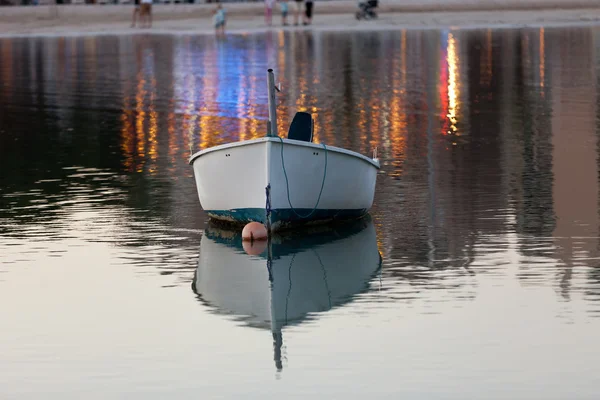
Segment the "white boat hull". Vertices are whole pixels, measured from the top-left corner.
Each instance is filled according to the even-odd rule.
[[[266,137],[258,139],[214,147],[197,153],[191,157],[200,203],[209,216],[216,219],[242,223],[255,221],[267,224],[274,230],[298,223],[317,222],[360,217],[367,213],[373,202],[376,178],[379,166],[377,161],[344,149],[305,142],[274,137]]]

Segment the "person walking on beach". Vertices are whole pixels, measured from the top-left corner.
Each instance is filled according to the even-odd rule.
[[[275,0],[265,0],[265,21],[268,26],[272,26],[272,10]]]
[[[134,0],[134,7],[132,17],[132,21],[131,26],[132,28],[136,26],[136,21],[139,14],[140,8],[140,0]]]
[[[142,28],[146,27],[147,28],[151,28],[152,26],[152,0],[141,0],[140,17],[140,24]]]
[[[220,35],[218,34],[224,35],[225,33],[226,17],[226,12],[225,10],[220,3],[219,3],[216,10],[214,12],[214,19],[215,31],[216,35]]]
[[[310,25],[312,21],[313,9],[313,0],[305,0],[305,13],[303,25]]]
[[[288,25],[287,21],[288,9],[288,1],[286,0],[281,0],[280,7],[281,7],[282,19],[282,24],[283,26],[287,26]]]
[[[302,14],[303,2],[305,0],[295,0],[295,6],[296,4],[294,15],[294,24],[296,27],[299,23],[301,12]]]

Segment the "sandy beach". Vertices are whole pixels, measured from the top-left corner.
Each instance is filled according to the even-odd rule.
[[[566,26],[595,25],[600,23],[600,2],[596,0],[532,0],[528,1],[502,0],[403,0],[382,1],[379,11],[380,19],[372,21],[357,21],[353,15],[356,8],[356,1],[336,0],[315,2],[315,19],[310,27],[281,27],[279,9],[274,10],[274,26],[266,27],[263,16],[264,3],[224,3],[228,14],[227,33],[251,33],[271,29],[364,30],[451,28]],[[215,4],[159,4],[153,6],[154,24],[151,29],[130,28],[130,22],[133,5],[72,5],[50,6],[24,6],[2,7],[0,11],[0,36],[29,36],[105,34],[162,33],[214,34],[211,15]]]

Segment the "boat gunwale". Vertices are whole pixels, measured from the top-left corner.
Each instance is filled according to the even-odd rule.
[[[272,142],[281,143],[281,142],[292,145],[312,148],[318,150],[324,150],[323,144],[319,144],[310,142],[296,140],[278,137],[263,137],[260,138],[234,142],[215,146],[199,151],[190,156],[189,161],[190,166],[197,159],[202,156],[209,153],[226,149],[267,142]],[[327,151],[331,151],[355,157],[367,162],[379,170],[380,166],[379,162],[364,155],[350,150],[329,145],[325,145]]]

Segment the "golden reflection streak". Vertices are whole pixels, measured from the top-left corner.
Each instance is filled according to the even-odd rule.
[[[322,124],[320,120],[320,114],[316,111],[318,111],[318,107],[312,107],[312,113],[310,108],[306,111],[311,112],[314,123],[313,124],[314,128],[313,138],[313,142],[319,144],[321,143],[321,136]]]
[[[240,63],[238,66],[239,83],[238,84],[237,118],[239,122],[238,132],[240,141],[247,140],[249,134],[252,135],[249,125],[248,115],[249,113],[248,109],[250,108],[248,104],[249,94],[249,77],[244,71],[244,66]],[[254,97],[250,97],[252,100]]]
[[[152,162],[150,166],[149,171],[153,175],[156,171],[156,162],[158,155],[157,130],[158,130],[157,115],[155,104],[156,96],[156,80],[153,76],[150,80],[151,87],[150,90],[149,117],[148,140],[149,144],[149,148],[148,153]]]
[[[260,132],[261,122],[257,117],[257,108],[255,99],[257,98],[257,82],[256,78],[252,77],[248,77],[250,85],[249,93],[248,98],[252,100],[250,100],[248,106],[248,113],[247,118],[248,118],[249,139],[254,139],[264,135],[267,132]]]
[[[448,78],[448,96],[449,104],[447,117],[450,121],[450,125],[448,133],[458,136],[460,135],[458,131],[457,123],[457,119],[460,109],[460,102],[459,98],[460,94],[459,84],[458,86],[459,78],[459,62],[456,39],[452,33],[449,33],[448,38],[447,58],[449,75]]]
[[[278,38],[277,36],[278,41],[278,45],[280,49],[285,47],[285,34],[283,30],[280,30],[278,33]],[[279,67],[281,67],[281,64],[279,64]]]
[[[168,168],[171,172],[176,170],[177,161],[176,161],[178,153],[180,149],[177,132],[182,131],[176,129],[177,115],[177,100],[179,97],[177,91],[177,68],[179,49],[181,48],[179,40],[176,39],[171,57],[172,68],[169,72],[170,76],[171,92],[173,95],[169,102],[167,117],[167,125],[168,155],[169,161]],[[174,180],[178,180],[176,176]]]
[[[133,163],[133,153],[132,149],[133,145],[133,141],[130,134],[132,127],[132,125],[129,120],[130,116],[130,111],[125,109],[126,105],[124,103],[121,119],[122,126],[121,131],[121,145],[120,145],[124,158],[123,162],[123,166],[126,171],[131,171],[131,167]]]
[[[540,84],[543,89],[545,85],[545,30],[542,26],[542,28],[540,28],[540,45],[539,52],[540,64],[539,68],[540,76]],[[542,94],[543,96],[544,92],[542,89]]]
[[[123,101],[121,118],[121,141],[120,146],[124,159],[122,164],[125,170],[129,172],[133,172],[134,139],[133,136],[134,132],[134,128],[131,122],[133,118],[133,111],[131,105],[132,95],[131,97],[132,82],[127,76],[123,74],[123,66],[119,64],[120,78],[124,84],[123,86],[122,99]],[[118,62],[122,63],[124,61],[121,60]]]
[[[240,141],[246,140],[247,132],[247,120],[244,114],[244,110],[246,101],[245,95],[247,91],[247,86],[245,80],[245,76],[242,70],[242,66],[240,63],[238,70],[239,81],[238,85],[237,112],[236,116],[238,120],[239,124],[238,128],[239,136]]]
[[[266,121],[258,119],[259,115],[257,103],[258,92],[257,83],[257,78],[251,74],[247,74],[247,79],[249,88],[248,97],[248,101],[246,105],[247,109],[248,129],[249,139],[254,139],[266,135]],[[249,48],[249,59],[255,59],[257,58],[255,42],[253,42],[253,46]],[[266,88],[266,82],[264,88],[264,89],[259,92],[263,93]]]
[[[186,88],[192,92],[192,98],[188,100],[188,103],[184,113],[184,122],[183,131],[187,131],[187,135],[184,136],[184,146],[189,147],[190,151],[190,155],[195,151],[194,144],[194,132],[198,115],[196,108],[196,101],[195,97],[196,89],[196,78],[194,74],[190,72],[186,78]]]
[[[364,96],[360,96],[357,105],[358,117],[357,126],[359,134],[360,140],[361,146],[360,144],[359,152],[363,152],[365,148],[365,143],[367,138],[366,129],[369,114],[367,113],[364,98]],[[363,81],[359,87],[361,93],[364,93],[362,86]]]
[[[322,135],[324,142],[330,145],[337,145],[339,141],[343,141],[343,137],[338,137],[336,134],[336,127],[339,132],[341,127],[341,135],[344,136],[351,134],[350,129],[346,130],[343,121],[336,123],[335,114],[336,116],[335,108],[336,110],[335,104],[331,103],[336,101],[327,99],[326,101],[322,100],[323,120],[323,130]],[[331,45],[326,36],[321,36],[321,40],[323,41],[321,49],[322,53],[319,57],[322,57],[322,71],[329,71],[332,66],[330,61],[331,59],[327,50]],[[324,87],[329,87],[334,86],[331,82],[331,75],[324,73],[321,78]],[[338,80],[342,77],[338,75]]]
[[[215,50],[210,51],[205,51],[203,60],[204,72],[201,81],[201,91],[203,95],[203,101],[201,101],[202,106],[197,111],[199,114],[198,121],[200,140],[199,149],[205,149],[219,144],[221,132],[216,132],[214,123],[215,117],[210,115],[205,115],[209,110],[208,105],[215,105],[216,95],[219,85],[219,75],[214,73],[211,67],[216,65]]]
[[[146,114],[144,107],[144,101],[146,94],[145,87],[146,81],[143,72],[143,66],[139,64],[139,71],[137,75],[136,106],[136,126],[137,148],[137,152],[138,162],[136,166],[136,172],[142,172],[143,170],[146,144],[145,141],[144,122]]]
[[[178,130],[176,128],[176,119],[175,104],[172,102],[170,106],[170,111],[168,112],[167,119],[168,145],[168,151],[170,162],[170,168],[174,170],[174,166],[176,165],[176,159],[180,149],[177,138],[178,140],[177,134]]]
[[[126,80],[126,86],[123,95],[123,102],[121,120],[122,124],[121,131],[121,147],[124,157],[123,165],[126,171],[131,171],[133,164],[134,142],[132,135],[133,131],[133,126],[131,123],[132,115],[132,111],[130,108],[130,100],[129,93],[130,89],[129,80]]]
[[[299,91],[299,95],[295,103],[296,107],[296,111],[310,111],[306,105],[307,101],[307,97],[306,93],[307,89],[307,82],[306,78],[304,74],[298,74],[297,79]],[[307,65],[303,64],[301,68],[298,69],[301,71],[306,71],[305,66]],[[316,136],[313,141],[317,142]]]
[[[319,109],[317,106],[314,96],[307,96],[309,79],[306,75],[313,72],[313,66],[306,61],[307,57],[302,57],[303,62],[300,65],[298,69],[302,73],[298,75],[299,96],[296,102],[296,111],[305,111],[311,113],[314,121],[314,130],[313,143],[321,143],[321,122],[319,118]],[[319,82],[318,77],[313,79],[313,82]],[[306,51],[306,48],[301,49]]]
[[[287,133],[287,124],[288,116],[287,112],[288,108],[285,103],[281,100],[279,96],[276,96],[277,104],[277,127],[279,136],[285,137]],[[264,127],[266,128],[266,121]]]
[[[369,110],[371,116],[370,120],[371,124],[371,128],[370,131],[366,131],[370,134],[367,138],[368,140],[363,141],[361,146],[362,148],[362,154],[368,154],[376,147],[378,143],[380,138],[381,126],[381,118],[384,114],[383,110],[384,108],[382,102],[385,104],[385,101],[380,98],[381,94],[379,91],[372,91],[373,98],[370,105]]]
[[[344,130],[344,124],[340,122],[336,124],[335,117],[335,104],[331,104],[336,100],[328,100],[327,102],[323,102],[321,107],[323,111],[323,131],[322,135],[326,143],[332,145],[336,145],[339,141],[343,140],[342,137],[338,137],[336,134],[336,128]],[[322,36],[323,44],[321,57],[322,57],[324,66],[323,71],[329,71],[332,67],[330,60],[331,58],[326,49],[332,45],[327,41],[326,36]],[[331,87],[336,85],[331,83],[331,75],[326,73],[322,75],[323,87]],[[349,130],[344,131],[346,132],[341,132],[343,136],[351,134]]]
[[[283,87],[283,93],[277,96],[278,99],[277,112],[278,117],[277,122],[278,132],[281,137],[286,135],[289,115],[288,110],[289,109],[283,100],[285,99],[285,94],[288,90],[287,85],[282,83]],[[278,38],[277,61],[277,69],[280,73],[279,77],[276,76],[277,82],[282,82],[285,78],[283,74],[286,69],[286,53],[285,49],[286,39],[284,31],[278,31]]]
[[[400,61],[399,69],[400,73],[399,82],[395,81],[399,78],[394,73],[393,92],[390,105],[390,133],[392,154],[391,155],[393,169],[389,176],[400,176],[402,172],[401,168],[405,153],[406,146],[407,123],[405,106],[404,102],[406,93],[407,69],[407,39],[406,30],[402,30],[401,36]],[[393,65],[393,71],[398,71],[396,65]]]
[[[333,107],[327,107],[330,109],[327,111],[324,110],[322,120],[323,118],[323,122],[322,127],[324,140],[325,140],[327,144],[332,145],[336,145],[335,124],[335,120],[333,111]]]
[[[370,93],[367,101],[360,103],[361,117],[361,125],[363,129],[361,136],[360,147],[360,153],[365,154],[370,153],[376,145],[380,137],[381,119],[383,113],[381,105],[382,101],[382,93],[377,90],[366,90],[365,93]],[[364,84],[368,85],[369,83],[366,79]]]
[[[189,46],[189,39],[186,53],[184,72],[185,70],[184,86],[183,90],[188,100],[184,112],[183,132],[187,131],[187,135],[183,135],[184,142],[184,146],[190,150],[190,157],[194,150],[194,131],[198,115],[196,111],[196,78],[191,67],[191,50]]]
[[[375,91],[371,91],[373,98],[372,104],[373,120],[375,122],[371,131],[371,136],[368,150],[367,148],[365,154],[372,155],[373,149],[379,146],[382,139],[382,133],[385,128],[386,130],[386,120],[389,120],[389,98],[384,91],[380,90]],[[382,76],[385,74],[384,70],[380,70],[378,74]],[[383,65],[386,69],[387,65]]]

